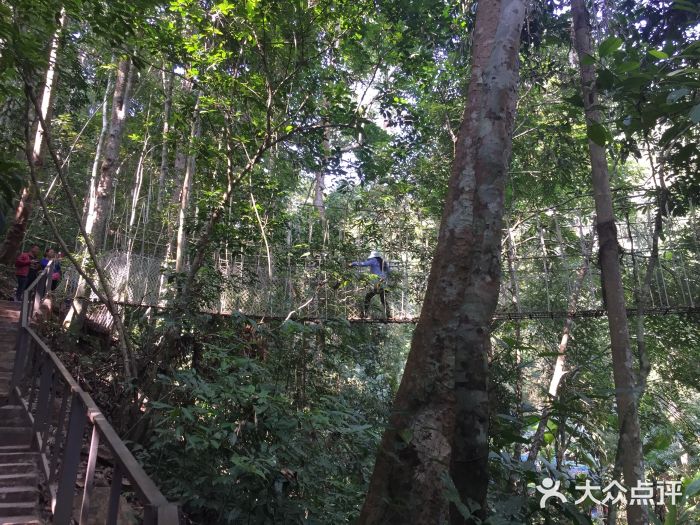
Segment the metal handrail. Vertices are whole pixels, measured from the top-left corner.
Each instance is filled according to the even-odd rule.
[[[74,489],[78,474],[86,427],[92,428],[88,444],[89,450],[85,473],[79,524],[87,524],[91,509],[90,504],[94,489],[94,476],[99,444],[104,442],[115,460],[108,505],[107,525],[116,525],[123,477],[127,477],[144,509],[143,524],[148,525],[177,525],[179,521],[178,506],[168,501],[132,455],[90,396],[81,388],[57,356],[31,327],[34,312],[39,309],[45,291],[50,289],[53,265],[52,260],[23,293],[18,342],[10,392],[12,398],[23,406],[32,424],[32,444],[40,454],[42,468],[48,482],[52,505],[54,525],[69,525],[73,518]],[[60,398],[60,408],[57,415],[53,408]],[[30,301],[31,292],[35,290],[34,299]]]

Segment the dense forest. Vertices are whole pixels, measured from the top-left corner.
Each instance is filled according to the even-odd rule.
[[[0,262],[2,299],[21,300],[32,256],[54,260],[51,314],[42,324],[43,335],[168,499],[180,505],[181,523],[204,524],[700,524],[700,2],[689,0],[0,0]]]

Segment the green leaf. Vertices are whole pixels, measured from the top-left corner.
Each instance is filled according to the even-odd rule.
[[[698,477],[686,487],[684,496],[687,498],[691,498],[700,493],[700,477]]]
[[[584,65],[591,65],[595,64],[596,60],[596,59],[593,55],[585,54],[581,60],[581,64]]]
[[[608,138],[608,133],[606,129],[602,124],[598,123],[593,123],[588,126],[587,131],[587,137],[596,144],[600,146],[605,146]]]
[[[251,17],[254,13],[258,3],[258,0],[246,0],[245,4],[246,6],[246,11],[248,16]]]
[[[407,444],[412,440],[413,435],[411,430],[409,429],[403,429],[398,432],[400,438]]]
[[[648,515],[650,520],[653,525],[663,525],[661,521],[659,519],[653,512],[649,512]]]
[[[689,94],[691,92],[686,88],[680,88],[671,92],[667,97],[666,102],[669,104],[675,103],[683,97]]]
[[[477,510],[480,508],[478,505],[470,510],[462,501],[452,479],[447,472],[442,474],[442,481],[444,485],[444,489],[443,493],[448,502],[452,503],[458,510],[464,519],[467,520],[472,517],[472,512]]]
[[[604,91],[609,90],[616,86],[617,82],[618,84],[617,79],[613,73],[607,69],[600,69],[598,72],[597,82],[596,83],[599,89]]]
[[[673,8],[675,10],[680,10],[689,12],[693,13],[697,13],[698,10],[696,6],[689,2],[685,2],[680,0],[675,2],[674,1]]]
[[[568,97],[564,97],[563,100],[576,107],[583,108],[584,106],[582,97],[579,92],[574,94]]]
[[[691,121],[695,124],[699,123],[700,121],[700,104],[696,104],[691,110],[689,114],[689,117]]]
[[[561,505],[564,515],[568,517],[577,525],[589,525],[591,522],[588,517],[581,512],[575,505],[569,502],[565,502]]]
[[[629,72],[635,70],[639,68],[641,64],[639,61],[630,61],[622,63],[616,69],[618,72],[623,73]]]
[[[670,58],[668,54],[662,51],[652,49],[648,51],[648,54],[655,58],[660,59],[665,59]]]
[[[609,56],[620,48],[623,42],[623,40],[618,37],[609,37],[601,43],[598,49],[599,53],[601,57]]]

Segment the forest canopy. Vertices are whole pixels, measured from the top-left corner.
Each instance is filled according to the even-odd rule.
[[[700,522],[700,73],[700,4],[695,0],[353,0],[0,0],[0,251],[2,299],[26,301],[33,247],[52,264],[50,303],[40,334],[97,404],[165,496],[180,506],[181,523],[542,524],[691,524]],[[586,484],[596,490],[581,500]]]

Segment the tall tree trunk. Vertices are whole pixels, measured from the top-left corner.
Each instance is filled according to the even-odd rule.
[[[109,125],[108,107],[109,95],[112,89],[112,78],[110,74],[108,80],[103,99],[102,106],[102,125],[96,148],[92,167],[90,180],[84,204],[81,222],[86,231],[92,231],[92,225],[94,221],[94,211],[96,199],[96,189],[99,169],[103,148]],[[87,290],[87,283],[80,275],[73,298],[72,307],[66,315],[63,321],[63,327],[67,329],[71,327],[78,330],[83,324],[85,312],[85,305],[84,296]],[[89,256],[85,250],[84,257]]]
[[[619,258],[619,250],[605,149],[589,139],[589,150],[592,168],[592,180],[597,218],[597,228],[600,248],[599,255],[603,293],[607,311],[609,324],[616,398],[624,480],[628,487],[634,487],[644,479],[644,471],[640,425],[637,408],[636,383],[632,366],[632,357]],[[599,125],[602,121],[597,99],[595,71],[593,66],[584,64],[584,58],[592,53],[590,21],[584,0],[572,0],[572,9],[575,47],[578,54],[585,112],[589,125]],[[642,505],[627,505],[627,517],[629,525],[645,525],[648,521],[646,510]]]
[[[14,220],[8,231],[0,249],[0,263],[12,264],[17,256],[24,240],[33,206],[34,194],[38,190],[31,182],[22,190],[20,199],[14,214]],[[52,102],[57,74],[57,66],[58,52],[61,36],[66,20],[65,11],[61,10],[58,25],[54,33],[49,46],[48,64],[40,104],[41,117],[46,126],[50,126]],[[44,129],[40,122],[36,122],[32,151],[32,162],[36,169],[43,165],[44,157]]]
[[[177,237],[178,215],[188,161],[188,151],[190,140],[192,124],[190,122],[190,130],[187,135],[176,133],[179,137],[176,146],[174,163],[171,177],[174,181],[174,187],[168,204],[164,204],[164,211],[163,221],[166,226],[166,251],[164,257],[164,270],[161,274],[159,289],[159,303],[163,301],[170,290],[168,275],[174,270],[174,256],[176,252]],[[183,94],[189,95],[192,90],[192,82],[182,81],[181,88]]]
[[[107,137],[105,150],[100,169],[100,176],[96,190],[96,198],[94,212],[94,220],[91,231],[86,228],[88,234],[93,236],[95,248],[101,248],[108,233],[108,224],[112,206],[115,177],[124,128],[128,111],[130,90],[135,70],[129,59],[125,58],[119,61],[115,85],[109,133]]]
[[[528,453],[528,461],[535,461],[542,445],[552,411],[551,405],[557,400],[561,380],[565,374],[564,369],[566,357],[566,352],[571,335],[574,317],[578,307],[578,300],[585,281],[586,276],[589,270],[590,259],[595,236],[592,235],[590,241],[586,243],[581,233],[582,252],[583,258],[581,266],[578,271],[577,280],[570,295],[567,310],[567,314],[558,348],[558,354],[553,367],[548,392],[551,401],[544,408],[535,433],[531,441],[530,449]]]
[[[128,59],[122,59],[119,63],[115,80],[111,114],[107,129],[107,91],[103,101],[103,127],[98,141],[89,190],[87,212],[84,218],[85,233],[93,239],[93,245],[99,250],[104,241],[112,199],[116,162],[118,157],[123,129],[128,109],[128,98],[134,71]],[[81,329],[85,319],[87,298],[84,296],[87,290],[85,280],[80,277],[73,300],[73,307],[66,316],[63,322],[64,327],[77,331]],[[112,83],[108,82],[108,91]],[[104,147],[104,159],[101,155]],[[99,165],[99,179],[97,172]]]
[[[201,133],[201,120],[199,104],[199,94],[197,94],[197,100],[194,111],[194,118],[192,124],[189,143],[189,152],[187,159],[184,178],[180,194],[177,237],[175,265],[175,272],[178,273],[184,271],[184,267],[186,248],[185,224],[187,215],[189,208],[196,164],[196,156],[195,147]]]
[[[99,170],[104,144],[109,127],[109,116],[108,112],[109,104],[109,95],[112,91],[113,87],[112,75],[109,75],[102,103],[102,122],[101,129],[96,147],[95,154],[92,166],[89,185],[85,201],[82,221],[83,225],[88,231],[92,231],[92,222],[94,222],[94,209],[96,201],[96,193]]]
[[[156,211],[160,212],[162,208],[162,202],[165,190],[165,185],[168,178],[169,135],[170,131],[170,118],[172,107],[173,81],[173,72],[166,73],[164,70],[163,75],[163,86],[165,95],[164,106],[162,136],[161,161],[158,183],[158,187]]]
[[[659,261],[659,240],[663,231],[663,217],[668,212],[667,208],[669,192],[665,183],[665,156],[667,148],[662,149],[658,157],[658,165],[654,162],[649,144],[646,144],[654,183],[658,185],[658,205],[654,220],[651,250],[643,281],[635,291],[635,297],[637,305],[636,330],[636,341],[639,366],[638,381],[638,396],[640,399],[646,389],[647,378],[651,370],[651,364],[646,350],[644,325],[645,313],[651,294],[651,282]],[[638,269],[634,252],[634,248],[632,244],[632,252],[633,270],[635,274],[635,282],[639,283],[638,276]],[[633,243],[630,231],[630,243]]]
[[[461,500],[473,508],[478,519],[485,517],[488,479],[488,427],[487,358],[490,345],[489,325],[497,303],[500,281],[500,256],[504,191],[512,142],[512,133],[517,95],[519,36],[526,12],[523,0],[485,0],[478,3],[472,57],[472,75],[438,239],[421,316],[415,330],[407,363],[377,458],[367,497],[358,521],[362,524],[442,523],[448,519],[454,524],[472,523],[459,512],[465,507],[459,502],[448,508],[445,481],[448,467]]]
[[[322,245],[324,248],[328,240],[328,226],[326,214],[325,201],[324,193],[326,188],[326,171],[329,167],[330,163],[330,130],[326,127],[323,131],[323,139],[322,143],[323,157],[322,165],[315,175],[314,192],[313,204],[319,214],[322,237]]]
[[[514,333],[515,331],[515,345],[514,352],[516,373],[514,393],[515,395],[516,431],[520,436],[523,426],[523,378],[522,361],[521,338],[522,334],[521,325],[521,318],[515,319]],[[517,274],[516,247],[512,228],[507,220],[507,264],[511,290],[511,302],[517,314],[521,314],[520,289]],[[509,489],[513,492],[518,492],[520,478],[516,469],[509,474]],[[513,455],[513,462],[519,462],[522,454],[522,443],[518,442],[514,444]]]
[[[148,127],[150,119],[151,101],[149,97],[146,113],[143,145],[139,157],[134,177],[134,182],[132,190],[132,196],[128,222],[126,230],[127,241],[129,246],[133,247],[136,233],[133,231],[135,226],[137,210],[143,184],[146,159],[150,151],[149,149],[150,135]]]

